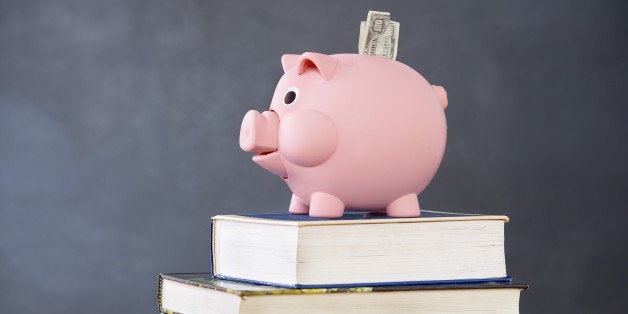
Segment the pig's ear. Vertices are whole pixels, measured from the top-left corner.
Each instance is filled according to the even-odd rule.
[[[285,54],[281,57],[281,61],[284,72],[285,73],[287,72],[296,66],[300,56],[295,54]]]
[[[442,86],[432,85],[432,88],[436,94],[439,101],[443,109],[444,109],[447,107],[448,103],[447,97],[447,93],[443,87]]]
[[[337,65],[338,61],[336,58],[327,55],[309,52],[305,52],[307,53],[302,54],[298,60],[297,71],[298,75],[304,73],[306,69],[310,68],[314,68],[318,70],[324,80],[327,81],[331,80]]]

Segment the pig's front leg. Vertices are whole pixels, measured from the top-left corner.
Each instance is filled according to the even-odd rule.
[[[294,194],[292,194],[292,196],[289,208],[289,212],[293,214],[308,214],[309,210],[309,206],[299,197]]]
[[[309,214],[311,217],[324,218],[339,218],[343,216],[345,205],[339,198],[333,195],[323,192],[316,192],[311,196]]]

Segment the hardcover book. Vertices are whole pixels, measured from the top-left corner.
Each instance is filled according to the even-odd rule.
[[[509,281],[506,271],[504,247],[504,223],[509,220],[506,216],[475,215],[428,211],[423,211],[420,218],[391,218],[383,214],[347,213],[340,219],[312,218],[305,215],[279,214],[240,215],[221,215],[212,218],[211,264],[214,276],[218,278],[296,288],[390,285],[463,282]]]
[[[506,282],[495,282],[437,285],[418,285],[312,289],[290,289],[217,279],[206,273],[190,273],[186,274],[160,274],[158,300],[161,313],[218,313],[222,314],[241,313],[348,313],[368,313],[379,312],[383,313],[450,312],[497,313],[518,313],[520,291],[528,286]]]

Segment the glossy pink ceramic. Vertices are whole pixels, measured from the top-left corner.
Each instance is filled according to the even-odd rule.
[[[252,110],[245,115],[240,132],[240,145],[243,150],[258,153],[252,158],[258,165],[283,178],[293,193],[289,211],[298,214],[308,214],[313,217],[341,217],[346,209],[387,213],[394,217],[416,217],[421,215],[417,195],[424,190],[435,174],[443,157],[446,140],[446,123],[444,109],[447,105],[446,91],[441,87],[430,85],[420,74],[402,63],[381,57],[351,54],[326,55],[308,52],[301,55],[284,55],[281,60],[285,73],[278,83],[269,110],[262,113]]]

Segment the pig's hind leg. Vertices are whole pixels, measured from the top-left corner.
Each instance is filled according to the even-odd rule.
[[[406,194],[396,199],[391,203],[387,206],[386,211],[388,216],[393,217],[419,217],[420,213],[420,209],[417,196],[416,194]]]

